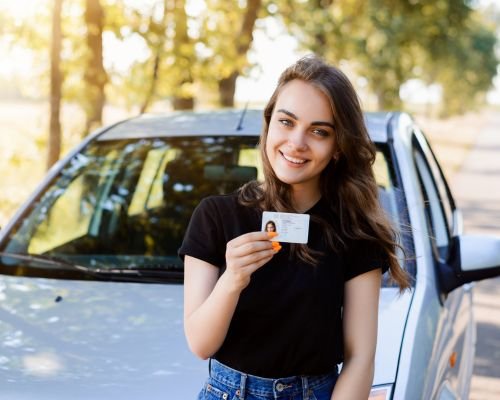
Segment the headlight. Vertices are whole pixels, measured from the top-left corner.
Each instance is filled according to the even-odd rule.
[[[384,385],[380,386],[376,386],[372,387],[368,400],[389,400],[391,397],[392,389],[392,385]]]

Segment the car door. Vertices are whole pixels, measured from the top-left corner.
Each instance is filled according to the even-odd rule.
[[[436,336],[430,364],[427,373],[423,399],[467,399],[474,355],[475,332],[472,317],[472,308],[471,289],[470,285],[464,285],[452,291],[448,295],[444,295],[440,287],[436,287],[441,303]],[[416,129],[413,138],[413,156],[420,182],[420,187],[428,229],[427,239],[431,244],[434,269],[439,278],[436,282],[443,278],[439,276],[438,269],[443,264],[450,262],[453,255],[453,245],[452,234],[460,228],[455,226],[458,222],[454,219],[455,204],[441,169],[425,137]]]

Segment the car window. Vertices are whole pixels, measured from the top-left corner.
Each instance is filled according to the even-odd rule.
[[[378,190],[379,201],[388,215],[393,221],[396,227],[399,227],[400,223],[400,214],[397,207],[397,193],[396,195],[397,188],[395,185],[395,180],[391,172],[391,165],[386,154],[382,151],[377,151],[376,157],[373,168]]]
[[[0,251],[47,256],[72,262],[92,268],[148,268],[165,266],[182,271],[182,264],[177,254],[192,212],[202,199],[208,195],[230,193],[252,179],[263,180],[263,175],[258,146],[258,137],[189,137],[134,139],[91,142],[85,149],[71,159],[58,176],[45,190],[11,234]],[[396,198],[397,189],[391,171],[390,160],[383,151],[378,151],[374,167],[380,202],[397,225],[399,221]]]
[[[42,195],[6,246],[5,251],[19,253],[41,254],[62,257],[87,255],[89,264],[92,258],[104,259],[106,255],[113,255],[115,265],[119,261],[120,255],[126,256],[123,263],[130,263],[128,256],[133,255],[167,257],[173,262],[177,259],[177,250],[192,212],[201,199],[209,195],[232,192],[247,181],[258,178],[262,169],[258,162],[257,137],[191,137],[181,138],[93,142],[64,168],[59,177]]]
[[[424,201],[426,217],[430,233],[430,239],[436,250],[438,255],[442,259],[446,259],[448,255],[452,225],[452,218],[453,206],[452,199],[449,198],[449,192],[440,168],[430,149],[425,141],[419,140],[415,135],[413,153],[415,165],[418,173],[421,191]]]

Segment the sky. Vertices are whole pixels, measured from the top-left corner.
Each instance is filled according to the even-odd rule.
[[[263,103],[270,97],[280,74],[285,68],[306,53],[299,50],[296,40],[285,32],[285,28],[281,26],[274,19],[270,19],[266,26],[267,35],[260,30],[255,31],[252,49],[249,54],[249,60],[258,65],[252,69],[249,77],[238,79],[235,98],[238,103]],[[8,48],[0,37],[0,78],[9,79],[13,76],[23,77],[29,75],[33,67],[33,59],[29,51],[20,47]],[[110,35],[104,38],[105,58],[106,67],[111,67],[126,70],[133,60],[130,55],[148,56],[139,40],[130,42],[126,44],[121,43]],[[439,88],[435,86],[427,87],[420,82],[414,80],[407,83],[401,90],[402,97],[411,101],[434,102],[439,101]],[[37,0],[0,0],[0,10],[7,10],[20,20],[27,15],[35,11]],[[500,104],[500,77],[497,77],[494,81],[494,88],[488,95],[488,99],[491,103]],[[190,0],[188,13],[195,15],[203,9],[203,0]],[[126,0],[135,5],[144,5],[148,7],[157,0]],[[500,0],[477,0],[482,7],[492,4],[500,8]],[[356,86],[358,90],[362,89],[363,82],[361,79]]]

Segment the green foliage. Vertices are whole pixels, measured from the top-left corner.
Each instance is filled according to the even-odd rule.
[[[357,74],[366,78],[369,88],[377,97],[381,108],[400,108],[399,88],[409,79],[418,78],[430,83],[440,83],[443,88],[444,113],[456,113],[471,107],[483,98],[483,94],[490,87],[498,62],[494,49],[497,43],[494,27],[500,25],[500,15],[490,10],[485,18],[466,1],[444,0],[261,0],[205,0],[195,11],[190,0],[146,0],[133,2],[126,0],[100,0],[105,15],[104,38],[105,51],[127,43],[136,60],[128,67],[121,67],[112,59],[104,60],[109,80],[106,86],[108,98],[131,109],[145,107],[155,101],[206,97],[215,100],[221,89],[221,82],[227,83],[228,94],[237,76],[249,73],[253,67],[246,56],[252,41],[253,26],[244,26],[252,21],[247,14],[249,4],[258,6],[257,23],[265,18],[281,19],[304,49],[317,53],[336,65],[346,59]],[[85,108],[89,94],[85,91],[84,80],[88,51],[85,39],[84,0],[73,0],[63,2],[63,35],[61,67],[64,75],[63,98],[65,102],[75,102]],[[0,32],[16,46],[23,46],[34,51],[37,66],[33,73],[33,79],[24,83],[24,93],[37,88],[44,95],[48,94],[51,0],[40,0],[33,15],[21,23],[0,12]]]
[[[338,64],[343,59],[348,60],[358,74],[366,78],[370,89],[377,96],[379,109],[402,108],[399,90],[403,83],[412,78],[419,78],[431,83],[438,82],[444,86],[444,109],[446,113],[462,112],[479,98],[481,94],[490,87],[498,62],[493,51],[496,41],[494,33],[465,1],[447,0],[350,0],[344,1],[322,0],[301,1],[269,0],[266,7],[273,9],[276,15],[280,15],[292,34],[298,39],[303,48],[320,55],[330,62]]]
[[[195,50],[195,42],[188,34],[188,26],[191,22],[191,18],[186,14],[184,0],[165,0],[154,2],[148,7],[142,5],[139,9],[130,5],[113,10],[125,24],[121,26],[106,24],[119,40],[134,40],[142,45],[145,51],[146,57],[141,57],[132,64],[130,71],[115,74],[113,82],[118,85],[127,106],[142,105],[155,99],[180,97],[187,98],[194,96],[193,73],[193,67],[196,63]],[[123,29],[124,25],[130,28]]]
[[[495,33],[472,20],[464,29],[467,34],[459,37],[451,43],[447,53],[438,59],[450,67],[437,70],[436,79],[443,87],[443,98],[444,106],[442,112],[443,116],[463,113],[473,108],[482,100],[485,93],[491,86],[491,81],[497,71],[498,60],[494,52],[497,39]]]

